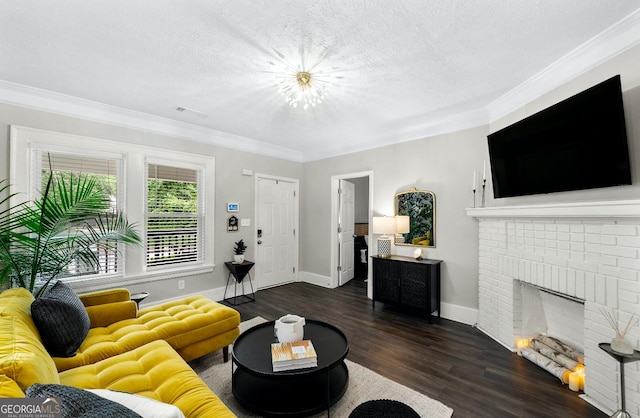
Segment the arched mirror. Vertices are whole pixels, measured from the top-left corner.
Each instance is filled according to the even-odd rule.
[[[412,187],[409,191],[397,193],[394,198],[395,216],[409,216],[409,226],[400,227],[399,221],[399,230],[395,237],[395,245],[402,245],[424,247],[435,247],[436,240],[435,233],[435,196],[433,192],[425,190],[418,190]]]

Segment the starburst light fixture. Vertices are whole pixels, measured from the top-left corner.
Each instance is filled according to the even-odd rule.
[[[318,104],[320,104],[326,95],[325,83],[318,77],[313,75],[308,71],[303,70],[295,73],[295,77],[289,76],[279,84],[278,92],[284,97],[286,102],[291,106],[295,108],[300,104],[306,111],[310,106],[314,107]]]

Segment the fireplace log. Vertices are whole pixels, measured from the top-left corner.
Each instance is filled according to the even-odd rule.
[[[560,365],[570,370],[574,370],[579,363],[565,355],[557,351],[536,339],[532,339],[529,346],[536,351],[554,361]]]
[[[563,354],[581,364],[584,364],[584,354],[567,345],[563,343],[557,339],[546,335],[541,334],[533,338],[539,341],[548,346],[554,350]]]
[[[563,384],[568,384],[569,380],[569,374],[572,372],[549,358],[529,347],[524,347],[521,351],[521,355],[527,359],[545,370],[560,379]]]

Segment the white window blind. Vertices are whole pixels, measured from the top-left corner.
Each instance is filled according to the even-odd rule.
[[[41,163],[43,169],[48,170],[50,160],[54,171],[59,171],[75,173],[86,173],[103,175],[115,177],[117,170],[117,161],[113,160],[83,156],[62,154],[49,152],[41,152]]]
[[[57,174],[77,177],[81,175],[90,175],[95,179],[97,188],[110,199],[109,212],[115,213],[118,209],[121,198],[119,194],[118,161],[114,159],[99,158],[53,152],[39,151],[37,168],[40,180],[37,185],[37,196],[40,196],[52,171]],[[94,269],[78,258],[67,267],[67,271],[61,275],[65,277],[118,273],[122,263],[120,259],[122,256],[114,249],[109,250],[105,249],[99,250],[95,248],[99,261],[98,269]],[[72,233],[81,234],[83,230],[79,229]]]
[[[147,175],[146,243],[147,247],[147,268],[174,266],[201,261],[202,257],[203,200],[201,195],[200,170],[148,163],[146,171]]]

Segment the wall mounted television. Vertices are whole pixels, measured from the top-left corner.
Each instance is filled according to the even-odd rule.
[[[607,187],[632,184],[620,78],[618,75],[505,128],[488,135],[488,141],[494,196],[498,198]]]

